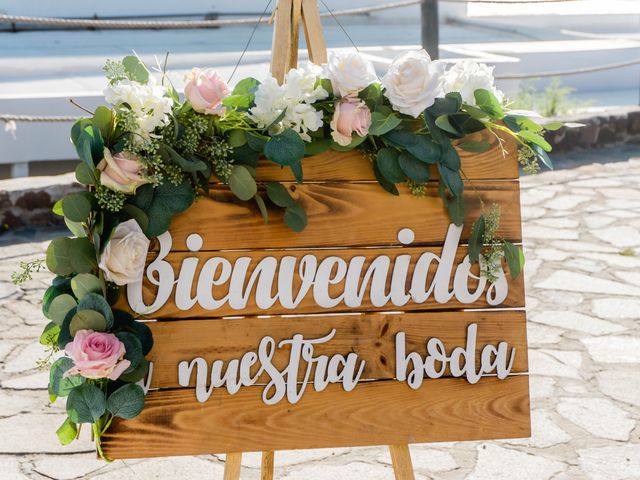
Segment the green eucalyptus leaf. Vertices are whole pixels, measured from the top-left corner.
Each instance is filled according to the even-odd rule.
[[[268,198],[276,205],[280,207],[285,208],[289,207],[295,204],[294,200],[289,193],[289,191],[281,184],[277,182],[269,182],[266,186],[266,190]]]
[[[104,155],[104,141],[99,129],[90,123],[80,131],[76,142],[74,142],[78,156],[82,160],[91,168],[95,168],[99,161],[103,159]]]
[[[66,397],[74,389],[85,383],[85,378],[79,375],[63,376],[67,371],[73,367],[73,361],[67,357],[61,357],[53,363],[50,370],[48,390],[50,394],[55,395],[58,397]]]
[[[488,142],[483,140],[477,141],[468,140],[462,142],[458,144],[458,147],[468,152],[475,153],[482,153],[488,151],[493,146]]]
[[[464,221],[464,204],[462,196],[453,196],[455,197],[448,198],[445,203],[446,205],[449,217],[454,223],[457,227],[463,225]]]
[[[263,152],[264,147],[267,142],[270,138],[251,132],[247,132],[247,143],[251,150],[259,153]]]
[[[453,92],[446,94],[445,98],[436,98],[433,105],[427,109],[429,113],[435,117],[438,117],[444,115],[450,115],[454,114],[458,112],[462,104],[462,100],[461,95],[457,92]]]
[[[129,79],[139,83],[147,84],[149,77],[149,72],[147,68],[141,60],[136,56],[130,55],[132,56],[126,56],[122,61],[125,71]]]
[[[397,128],[401,123],[401,118],[394,113],[386,114],[379,111],[374,111],[371,116],[371,124],[369,128],[369,135],[378,136],[383,135]]]
[[[57,201],[54,204],[52,208],[52,212],[57,215],[60,216],[64,216],[64,214],[62,210],[62,204],[63,198],[62,198]]]
[[[78,310],[71,320],[69,327],[70,334],[75,337],[76,333],[81,330],[90,330],[102,332],[106,331],[107,327],[107,323],[105,318],[101,313],[91,310]]]
[[[459,136],[461,133],[451,124],[447,115],[442,115],[437,117],[435,121],[436,126],[442,130],[455,136]]]
[[[72,290],[77,299],[81,299],[88,293],[103,293],[103,283],[97,276],[87,273],[82,274],[79,274],[72,278],[71,285]]]
[[[46,346],[56,346],[57,348],[60,330],[60,326],[53,322],[49,322],[45,327],[39,339],[39,344]]]
[[[84,185],[95,185],[96,181],[96,178],[94,173],[94,169],[84,162],[81,162],[76,166],[75,173],[76,180],[80,183]]]
[[[78,431],[77,429],[77,425],[73,422],[67,417],[60,427],[57,429],[56,433],[61,444],[66,445],[70,444],[72,441],[76,439]]]
[[[94,245],[86,238],[75,238],[71,240],[69,249],[72,271],[78,273],[87,273],[93,271],[97,266],[96,251]]]
[[[144,404],[144,391],[140,386],[133,383],[129,383],[117,389],[108,397],[106,406],[109,412],[114,416],[126,419],[131,419],[137,416],[142,411]]]
[[[235,165],[229,177],[229,186],[234,195],[240,199],[240,200],[247,201],[253,198],[257,192],[257,185],[255,180],[246,166],[240,165]]]
[[[64,222],[71,233],[76,237],[83,238],[87,236],[85,229],[82,223],[72,221],[65,217]]]
[[[382,175],[376,162],[373,163],[373,168],[375,176],[378,182],[382,187],[386,191],[396,196],[399,196],[399,192],[395,184],[389,181]]]
[[[479,256],[483,246],[483,242],[485,231],[485,218],[482,214],[475,223],[474,223],[471,236],[470,237],[468,245],[469,259],[472,263],[477,263],[479,260]]]
[[[149,361],[143,358],[139,364],[136,369],[131,372],[127,373],[123,373],[118,379],[119,381],[133,383],[139,382],[140,380],[144,379],[148,372],[149,366]]]
[[[376,82],[366,87],[358,93],[359,98],[365,102],[370,111],[375,111],[377,106],[381,104],[383,100],[382,91],[382,87],[380,83]]]
[[[503,241],[503,249],[505,254],[505,258],[510,271],[511,277],[512,279],[516,279],[522,271],[524,266],[525,260],[523,252],[521,248],[507,241]]]
[[[429,165],[419,160],[408,152],[401,152],[398,158],[398,162],[400,167],[406,176],[416,183],[423,184],[429,180],[430,174],[430,169]]]
[[[247,135],[245,131],[240,129],[235,129],[230,131],[228,135],[227,142],[231,148],[235,148],[239,147],[247,143]]]
[[[46,264],[48,269],[52,272],[62,276],[66,276],[74,272],[71,260],[73,255],[73,251],[72,249],[73,243],[71,239],[67,237],[57,237],[48,245],[46,256]]]
[[[294,164],[290,165],[290,168],[295,178],[297,183],[302,183],[303,181],[303,175],[302,162],[299,162]]]
[[[61,294],[52,299],[47,312],[48,314],[48,318],[58,325],[61,325],[69,311],[78,306],[75,298],[68,294]]]
[[[526,130],[521,130],[518,134],[519,137],[527,142],[531,143],[540,147],[546,152],[550,152],[552,149],[551,145],[540,135],[536,133]]]
[[[558,130],[564,126],[565,125],[561,122],[550,122],[543,125],[543,129],[550,131],[554,131]]]
[[[543,148],[539,146],[534,144],[535,145],[531,145],[532,150],[533,150],[537,157],[547,168],[552,169],[554,168],[551,160],[547,153],[543,150]]]
[[[231,93],[235,95],[239,95],[254,94],[261,83],[256,79],[251,77],[247,77],[238,82]]]
[[[138,224],[143,231],[147,231],[149,224],[149,218],[143,210],[132,204],[127,204],[123,207],[122,212],[124,213],[130,218],[135,219]]]
[[[315,138],[310,142],[305,142],[305,155],[308,156],[317,155],[322,153],[326,151],[330,148],[332,144],[332,140],[328,138]]]
[[[376,163],[382,175],[391,183],[399,183],[404,181],[406,177],[399,164],[398,159],[399,155],[398,151],[392,148],[384,148],[379,150],[376,159]]]
[[[461,167],[461,161],[459,155],[455,149],[449,144],[448,144],[441,147],[441,152],[440,163],[450,169],[455,171],[459,171]]]
[[[415,139],[411,144],[404,147],[407,151],[419,160],[425,163],[431,164],[435,164],[439,161],[441,154],[441,149],[439,145],[430,138],[424,135],[414,135]]]
[[[444,165],[439,163],[438,168],[440,175],[441,181],[449,190],[454,196],[461,196],[464,187],[459,170],[452,170]]]
[[[78,305],[78,311],[87,310],[92,310],[101,314],[105,318],[106,324],[105,330],[110,330],[114,324],[114,314],[108,302],[101,294],[95,293],[88,293],[83,296]]]
[[[278,164],[288,166],[299,163],[303,159],[305,151],[305,143],[295,131],[291,129],[286,129],[281,133],[270,138],[264,146],[264,155],[270,160]]]
[[[106,412],[106,406],[105,393],[94,385],[85,383],[71,390],[68,397],[66,407],[69,418],[73,423],[94,423]]]
[[[283,218],[286,225],[292,230],[296,232],[300,232],[306,227],[307,223],[307,216],[305,211],[301,204],[295,203],[285,209],[284,217]]]
[[[108,139],[110,137],[113,126],[113,114],[112,110],[105,106],[99,106],[95,111],[93,116],[92,123],[100,130],[101,134],[104,139]]]
[[[81,222],[86,221],[91,211],[91,204],[84,196],[78,193],[72,193],[63,198],[62,209],[65,217],[74,222]]]
[[[504,112],[501,104],[492,92],[485,89],[477,89],[474,93],[475,101],[477,107],[489,115],[492,119],[497,120],[504,118]]]
[[[130,373],[134,371],[140,363],[144,357],[143,353],[142,344],[135,334],[124,331],[116,333],[117,338],[125,345],[126,352],[124,358],[130,361],[131,364],[124,373]]]
[[[73,340],[69,330],[70,322],[77,312],[77,307],[75,307],[68,312],[60,326],[60,332],[58,336],[58,345],[59,349],[64,349],[67,344]]]
[[[254,198],[258,207],[262,217],[265,224],[268,224],[269,219],[268,215],[268,211],[266,205],[264,201],[260,195],[256,194]]]
[[[42,310],[43,314],[46,318],[50,318],[49,313],[50,304],[57,296],[61,295],[66,292],[54,285],[50,285],[47,289],[44,294],[42,300]]]

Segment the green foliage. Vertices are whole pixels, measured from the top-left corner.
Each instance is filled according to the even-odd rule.
[[[129,79],[136,82],[144,84],[148,83],[149,76],[149,72],[147,68],[141,60],[136,56],[128,56],[122,59],[122,64],[126,74]]]
[[[65,293],[62,293],[52,299],[45,313],[48,318],[57,325],[61,325],[69,311],[78,306],[77,305],[76,299],[70,295]]]
[[[106,412],[106,403],[105,396],[101,389],[94,385],[88,383],[84,383],[70,391],[67,401],[66,406],[67,413],[70,421],[74,423],[94,423]]]
[[[290,129],[286,129],[281,133],[270,138],[264,145],[264,154],[269,160],[280,165],[291,166],[300,162],[304,156],[305,152],[305,146],[304,142],[294,130]]]
[[[525,261],[523,252],[521,248],[514,245],[508,241],[504,241],[503,245],[505,258],[509,267],[510,274],[512,279],[516,279],[522,271],[524,266]]]
[[[15,272],[12,272],[11,277],[12,283],[16,285],[20,285],[25,283],[33,278],[33,274],[39,272],[45,268],[45,259],[38,259],[30,261],[21,261],[19,265],[19,270]]]
[[[379,136],[383,135],[397,128],[401,122],[401,118],[389,109],[385,107],[384,109],[380,108],[372,113],[371,120],[371,124],[369,128],[369,135]]]
[[[144,405],[144,392],[140,386],[132,383],[129,383],[119,388],[108,397],[106,406],[108,411],[114,416],[126,419],[130,419],[135,417],[141,412]]]
[[[570,97],[574,90],[572,87],[563,86],[559,78],[553,78],[543,91],[539,91],[532,82],[523,82],[517,95],[511,106],[512,108],[517,109],[533,110],[545,117],[550,117],[568,114],[579,108],[589,106],[592,102],[582,102]],[[547,128],[547,130],[552,130],[552,128]]]
[[[64,373],[73,367],[73,361],[67,357],[61,357],[53,364],[50,370],[49,382],[48,389],[49,393],[58,397],[66,397],[74,389],[84,384],[86,380],[83,376],[77,375],[64,376]]]
[[[71,443],[77,436],[78,432],[77,425],[73,422],[67,417],[61,426],[57,429],[56,433],[62,445],[67,445]]]
[[[389,182],[394,184],[402,182],[405,180],[406,176],[399,163],[399,153],[396,149],[390,148],[384,148],[379,150],[376,157],[376,164],[383,177]]]
[[[240,199],[240,200],[247,201],[253,198],[257,192],[257,186],[256,182],[248,168],[242,165],[235,165],[229,178],[229,186],[234,195]]]

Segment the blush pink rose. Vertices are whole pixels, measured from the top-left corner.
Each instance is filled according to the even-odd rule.
[[[73,367],[63,374],[67,376],[79,374],[84,377],[92,379],[107,378],[115,381],[130,365],[130,361],[123,358],[126,352],[125,346],[114,334],[89,330],[78,330],[72,342],[68,343],[65,348],[66,353],[74,363]]]
[[[368,135],[369,128],[371,124],[371,112],[364,102],[355,96],[345,96],[336,105],[335,112],[330,125],[332,132],[332,137],[336,143],[342,146],[346,146],[350,144],[354,133],[362,137]]]
[[[210,68],[204,69],[195,68],[185,76],[186,83],[185,88],[185,94],[195,111],[206,114],[212,114],[219,115],[224,113],[224,106],[221,104],[222,100],[230,94],[230,90],[227,84],[216,71]]]
[[[106,147],[104,150],[104,159],[97,165],[100,172],[100,183],[109,189],[127,194],[133,194],[139,186],[149,182],[140,175],[141,164],[140,160],[136,155],[125,151],[113,155]]]

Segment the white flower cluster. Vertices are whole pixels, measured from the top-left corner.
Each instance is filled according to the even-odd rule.
[[[255,94],[255,106],[249,110],[249,116],[261,128],[267,128],[284,113],[283,117],[273,131],[290,128],[298,132],[303,140],[308,141],[312,140],[307,131],[315,131],[322,127],[322,112],[315,109],[312,104],[317,101],[328,97],[328,92],[316,83],[321,74],[321,68],[310,63],[304,67],[290,70],[286,76],[283,85],[279,85],[275,79],[270,77],[260,84]]]
[[[445,61],[432,61],[425,50],[406,52],[396,57],[391,63],[386,73],[381,79],[381,83],[385,89],[384,93],[396,111],[416,118],[427,108],[433,104],[436,98],[443,97],[450,92],[459,92],[464,102],[470,105],[475,105],[474,91],[478,89],[485,89],[492,92],[501,102],[504,96],[495,86],[492,67],[469,60],[464,60],[456,63],[447,70]],[[376,80],[373,64],[359,53],[352,52],[332,55],[325,69],[326,76],[331,80],[334,92],[342,96],[357,93]]]
[[[128,80],[121,80],[109,85],[104,91],[105,99],[118,110],[130,110],[135,116],[137,123],[137,129],[134,136],[137,142],[143,143],[153,136],[153,132],[159,127],[164,126],[170,123],[170,117],[173,101],[166,93],[165,88],[157,84],[154,78],[150,77],[146,84]]]

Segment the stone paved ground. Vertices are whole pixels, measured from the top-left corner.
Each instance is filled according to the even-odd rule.
[[[526,440],[419,445],[411,446],[414,464],[419,479],[534,480],[593,479],[597,480],[640,479],[640,251],[640,159],[539,174],[523,180],[524,237],[526,241],[533,436]],[[60,405],[47,406],[47,375],[33,368],[43,350],[35,343],[43,324],[38,304],[49,277],[42,273],[19,290],[7,281],[18,260],[40,257],[53,233],[33,232],[19,244],[15,235],[0,240],[0,479],[42,478],[143,479],[183,479],[222,478],[223,456],[211,456],[119,462],[106,465],[94,459],[87,439],[65,448],[58,446],[54,431],[63,418]],[[276,453],[277,478],[313,480],[332,479],[391,479],[390,458],[385,448],[351,448]],[[242,479],[259,479],[259,456],[245,455]]]

